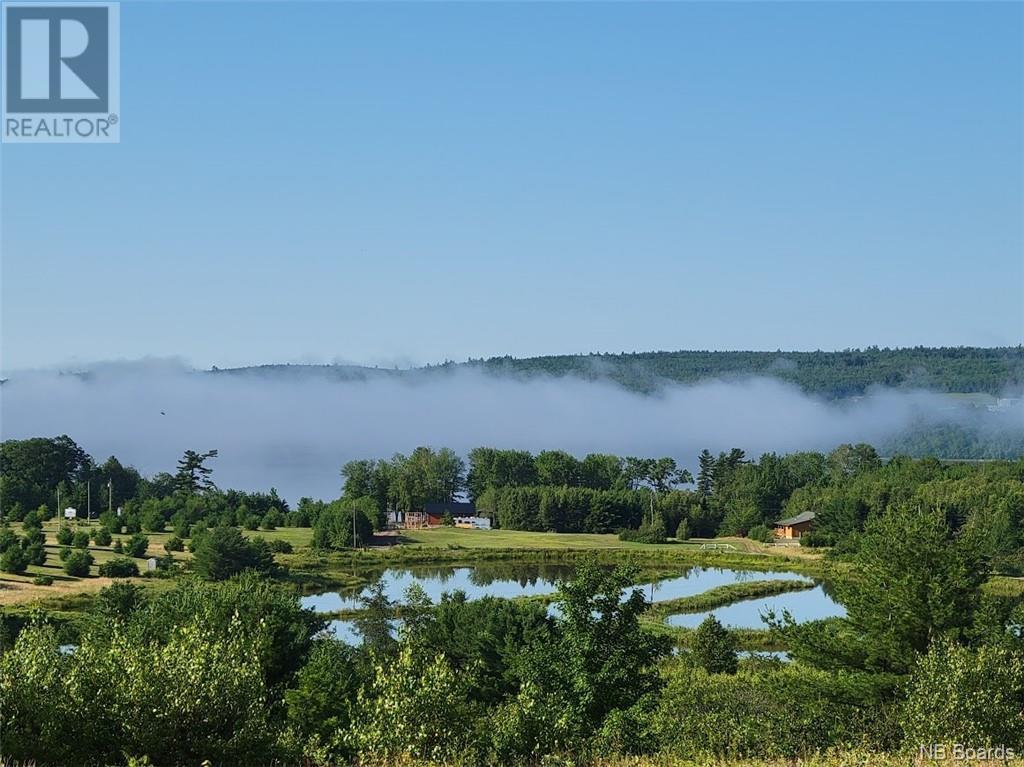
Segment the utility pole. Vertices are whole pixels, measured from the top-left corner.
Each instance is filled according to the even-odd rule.
[[[357,542],[356,519],[356,509],[352,507],[351,514],[352,512],[353,528],[353,548],[357,548]]]
[[[108,513],[112,513],[112,479],[108,479]]]
[[[63,512],[61,508],[60,491],[60,486],[58,483],[57,490],[57,506],[58,526],[59,531],[62,527]]]
[[[87,522],[91,522],[91,479],[87,483]]]

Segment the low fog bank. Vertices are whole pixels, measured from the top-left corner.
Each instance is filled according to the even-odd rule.
[[[36,372],[17,375],[0,387],[0,436],[5,439],[68,434],[99,462],[113,454],[147,474],[171,470],[185,449],[218,449],[221,456],[211,463],[218,486],[253,490],[275,488],[292,503],[303,495],[332,499],[340,493],[339,466],[353,458],[384,457],[422,445],[450,447],[463,455],[480,445],[532,450],[560,448],[581,456],[591,451],[643,456],[669,455],[692,470],[698,453],[705,447],[715,452],[741,446],[752,457],[768,451],[827,450],[840,443],[864,441],[880,445],[915,424],[948,422],[967,424],[981,416],[941,395],[918,391],[879,389],[856,401],[830,402],[805,395],[793,386],[768,378],[667,387],[657,395],[633,394],[613,384],[571,378],[512,380],[467,370],[414,382],[384,379],[344,382],[198,374],[172,363],[101,365],[85,377]],[[1024,408],[1018,404],[1000,413],[997,420],[1008,429],[1024,430]]]

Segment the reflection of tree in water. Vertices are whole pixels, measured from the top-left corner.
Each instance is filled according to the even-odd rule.
[[[339,591],[344,597],[361,600],[373,589],[386,590],[387,581],[401,582],[405,580],[442,586],[458,579],[459,572],[465,572],[465,577],[469,584],[478,588],[486,588],[495,584],[515,584],[524,589],[549,584],[554,586],[572,577],[573,569],[570,565],[544,563],[489,563],[482,565],[457,567],[453,566],[421,566],[373,570],[368,572],[369,585]]]
[[[815,579],[815,583],[822,588],[824,594],[838,604],[842,604],[840,597],[840,590],[834,582],[829,580],[819,580]]]
[[[573,568],[569,566],[545,563],[534,564],[512,563],[493,563],[469,569],[469,582],[475,586],[484,587],[500,582],[508,582],[518,584],[521,588],[532,587],[542,582],[546,583],[557,584],[572,577]]]
[[[367,588],[363,595],[359,597],[361,612],[354,618],[354,625],[357,632],[362,637],[364,647],[380,652],[384,652],[390,649],[394,642],[396,603],[387,597],[382,576],[378,576],[377,580]]]

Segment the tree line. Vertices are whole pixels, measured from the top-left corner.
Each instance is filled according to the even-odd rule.
[[[714,454],[705,449],[696,459],[696,477],[670,457],[646,458],[593,453],[579,458],[561,450],[530,451],[481,447],[470,450],[465,460],[451,449],[423,447],[385,459],[352,460],[341,467],[342,496],[330,502],[303,498],[293,508],[272,489],[266,493],[219,489],[211,479],[217,450],[185,452],[175,470],[146,478],[113,457],[99,465],[67,436],[0,442],[0,482],[4,519],[20,521],[31,511],[44,520],[56,514],[56,491],[80,508],[86,482],[99,496],[92,515],[112,532],[141,533],[171,531],[182,541],[194,537],[197,530],[226,526],[271,530],[278,526],[314,527],[314,544],[325,549],[364,545],[387,524],[388,512],[420,510],[427,503],[468,498],[498,526],[514,530],[605,533],[616,532],[650,541],[736,535],[771,540],[771,527],[778,519],[808,511],[816,513],[814,530],[800,541],[806,545],[833,547],[834,557],[853,551],[867,523],[891,506],[937,509],[946,514],[953,529],[980,538],[998,569],[1010,573],[1024,573],[1024,461],[953,462],[897,456],[883,460],[871,445],[842,445],[829,452],[766,453],[752,460],[739,448]],[[104,487],[112,497],[103,505]]]
[[[784,351],[668,351],[632,353],[546,356],[520,359],[507,356],[468,361],[465,365],[491,373],[523,377],[546,376],[572,376],[590,380],[612,380],[631,390],[647,392],[657,390],[667,382],[684,383],[758,376],[775,378],[793,383],[806,392],[836,398],[864,395],[871,386],[921,388],[946,392],[982,392],[998,396],[1009,389],[1020,389],[1024,384],[1024,347],[930,347],[872,348],[806,352]]]

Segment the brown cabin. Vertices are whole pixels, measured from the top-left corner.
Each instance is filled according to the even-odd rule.
[[[798,539],[808,531],[812,527],[815,517],[815,513],[807,511],[799,514],[793,517],[776,522],[774,526],[774,531],[775,537],[785,539]]]

